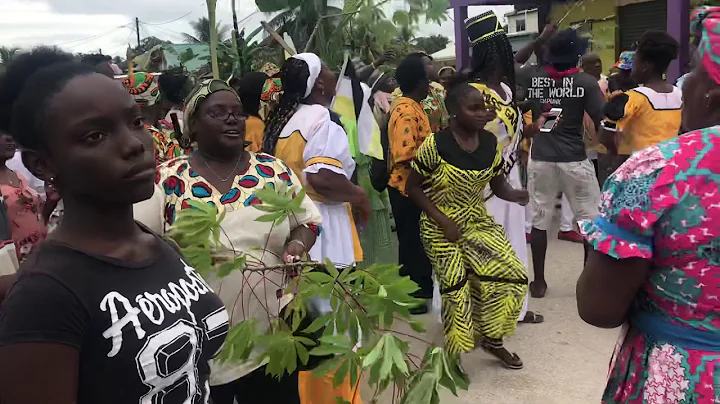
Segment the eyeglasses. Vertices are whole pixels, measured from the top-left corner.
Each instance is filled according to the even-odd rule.
[[[227,121],[231,115],[237,120],[241,121],[247,119],[248,115],[243,111],[235,110],[237,111],[207,111],[207,115],[211,118],[222,121]]]

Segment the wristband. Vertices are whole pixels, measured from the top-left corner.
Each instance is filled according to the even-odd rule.
[[[288,242],[288,246],[293,243],[297,243],[298,244],[302,247],[304,251],[307,251],[305,244],[300,240],[296,239],[293,239]]]

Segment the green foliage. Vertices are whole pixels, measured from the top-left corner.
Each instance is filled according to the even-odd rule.
[[[182,33],[186,43],[210,43],[211,33],[211,26],[210,19],[206,17],[201,17],[194,21],[190,22],[190,25],[193,30],[193,34]],[[221,42],[229,39],[230,27],[219,23],[215,25],[218,36],[218,41]]]
[[[432,54],[441,50],[445,49],[450,42],[449,38],[442,35],[431,35],[433,36],[416,38],[415,41],[416,45],[422,49],[429,54]]]
[[[447,354],[441,349],[436,347],[428,349],[422,362],[427,365],[416,374],[408,388],[408,392],[401,401],[400,404],[440,404],[440,399],[439,392],[441,387],[447,388],[457,397],[457,387],[467,390],[469,383],[467,377],[462,370],[457,356]]]
[[[302,213],[306,210],[300,206],[305,196],[305,191],[303,188],[297,195],[293,195],[293,191],[287,187],[284,189],[278,189],[268,184],[262,189],[255,191],[254,195],[262,201],[262,204],[257,205],[253,205],[254,208],[268,213],[255,219],[260,222],[273,222],[276,224],[283,222],[290,215]]]
[[[171,44],[170,41],[160,39],[154,36],[149,36],[141,39],[140,46],[133,48],[133,52],[137,55],[139,55],[151,50],[158,45],[162,45]]]
[[[6,65],[10,63],[15,56],[17,56],[21,49],[17,47],[12,47],[0,46],[0,65]]]
[[[407,323],[417,332],[424,331],[421,324],[411,321],[409,310],[422,301],[411,296],[419,287],[407,277],[400,276],[398,265],[372,265],[368,268],[338,268],[331,262],[308,262],[267,267],[258,261],[250,269],[247,265],[253,259],[242,252],[229,250],[220,241],[222,216],[214,205],[189,201],[191,208],[179,212],[170,236],[181,248],[187,260],[204,276],[226,276],[234,271],[260,271],[293,270],[296,275],[286,288],[285,294],[293,294],[293,300],[279,313],[268,313],[273,319],[268,330],[260,330],[255,319],[243,321],[231,327],[219,359],[223,361],[240,361],[255,360],[265,365],[267,373],[279,378],[307,364],[312,356],[328,358],[312,371],[317,377],[334,371],[333,382],[337,387],[348,377],[353,385],[365,374],[370,385],[375,386],[376,397],[393,384],[405,392],[401,402],[408,404],[439,404],[439,390],[444,387],[455,394],[458,388],[467,389],[468,383],[457,358],[436,347],[429,347],[422,361],[412,361],[409,342],[399,338],[405,334],[392,330],[397,320]],[[253,207],[263,212],[258,221],[278,224],[303,211],[301,204],[305,196],[304,190],[293,195],[291,188],[270,186],[253,193],[262,203]],[[313,302],[319,298],[329,300],[332,311],[313,317]]]
[[[339,66],[342,62],[343,50],[348,49],[368,62],[390,48],[400,48],[396,39],[400,33],[413,33],[423,17],[429,23],[442,23],[447,19],[446,11],[449,6],[449,0],[406,0],[400,6],[387,0],[343,0],[341,10],[328,6],[328,0],[256,0],[259,9],[264,12],[280,12],[269,24],[280,33],[289,33],[298,51],[305,50],[309,40],[313,38],[307,50],[317,53],[329,66]],[[406,49],[401,49],[400,56],[408,53]],[[392,11],[392,16],[386,15],[386,11]]]

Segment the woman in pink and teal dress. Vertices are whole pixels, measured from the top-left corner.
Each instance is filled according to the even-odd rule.
[[[605,404],[716,404],[720,395],[720,6],[697,9],[693,16],[693,26],[703,29],[699,52],[701,61],[684,83],[683,129],[690,132],[634,153],[605,183],[599,218],[580,224],[586,240],[594,249],[577,284],[577,300],[580,316],[588,323],[603,328],[624,327],[611,362],[607,385],[601,401]]]

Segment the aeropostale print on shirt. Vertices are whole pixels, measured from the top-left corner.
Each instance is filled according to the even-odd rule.
[[[80,350],[80,362],[77,404],[103,403],[114,404],[209,404],[209,360],[219,352],[228,330],[228,313],[209,285],[166,243],[158,238],[159,253],[146,262],[132,263],[90,255],[54,242],[46,242],[26,264],[18,282],[9,293],[0,313],[0,345],[30,342],[47,342],[74,346]]]

